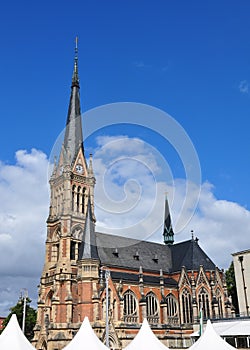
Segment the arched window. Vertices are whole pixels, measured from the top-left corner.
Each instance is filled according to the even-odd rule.
[[[178,322],[178,304],[176,298],[172,295],[174,294],[170,294],[166,297],[167,311],[168,323],[175,324],[179,323]]]
[[[183,323],[185,324],[189,324],[193,322],[193,315],[192,306],[191,295],[187,288],[186,287],[183,291],[181,296],[182,312]]]
[[[137,310],[137,301],[135,296],[133,292],[129,290],[125,292],[123,296],[124,300],[123,314],[124,318],[124,322],[137,322],[138,317]]]
[[[86,188],[83,188],[82,191],[82,213],[84,213],[85,203],[85,196]]]
[[[79,212],[80,204],[80,196],[81,188],[79,185],[77,189],[77,194],[76,207],[76,211]]]
[[[147,318],[150,324],[151,323],[158,323],[159,319],[159,311],[157,298],[153,292],[149,292],[146,296],[146,308]]]
[[[61,198],[61,212],[63,212],[64,208],[63,197],[63,193],[62,191]]]
[[[204,319],[209,319],[210,317],[210,309],[209,296],[207,291],[203,286],[200,291],[198,297],[199,306],[199,310],[203,309],[203,315]]]
[[[62,190],[60,187],[57,191],[57,213],[60,214],[61,214],[62,210],[62,203],[63,199]]]
[[[218,304],[218,308],[219,318],[222,318],[223,316],[223,304],[221,292],[219,289],[216,289],[216,297]]]
[[[56,210],[57,216],[59,213],[59,198],[58,189],[56,189],[55,200]]]
[[[70,244],[70,258],[71,260],[75,260],[76,258],[76,243],[75,241],[71,241]]]
[[[59,257],[59,243],[55,243],[57,244],[53,244],[51,248],[51,261],[55,261],[54,262],[58,261]]]
[[[72,190],[72,211],[74,211],[75,196],[75,191],[76,187],[77,186],[73,185]]]

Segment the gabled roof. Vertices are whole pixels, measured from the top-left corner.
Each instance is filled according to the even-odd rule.
[[[177,272],[181,270],[182,266],[185,266],[187,270],[199,270],[201,264],[205,270],[215,270],[215,265],[207,255],[200,247],[197,240],[190,240],[171,245],[167,245],[163,244],[146,241],[137,241],[139,240],[124,237],[101,233],[96,233],[96,242],[98,251],[98,255],[102,265],[126,268],[137,271],[142,267],[143,271],[150,271],[159,272],[161,268],[166,273]]]
[[[216,266],[203,250],[201,248],[198,244],[198,239],[192,239],[190,240],[175,244],[170,247],[172,254],[172,272],[180,271],[183,266],[188,270],[199,270],[201,264],[205,270],[214,270]]]
[[[143,270],[157,271],[158,273],[161,268],[164,272],[169,272],[171,268],[171,252],[168,246],[161,244],[145,241],[137,241],[139,240],[123,237],[100,233],[96,233],[96,240],[98,249],[98,253],[100,260],[103,265],[114,266],[127,268],[138,271],[141,266]]]

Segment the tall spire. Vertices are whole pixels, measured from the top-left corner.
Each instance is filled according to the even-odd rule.
[[[165,208],[164,225],[163,235],[164,237],[164,243],[168,245],[172,245],[174,242],[174,232],[172,226],[171,219],[168,202],[167,195],[165,197]]]
[[[76,37],[75,47],[75,51],[74,66],[72,80],[70,101],[69,105],[67,118],[66,127],[64,138],[64,147],[65,151],[68,156],[70,163],[74,160],[80,147],[84,148],[83,147],[82,123],[81,119],[80,96],[79,90],[80,88],[79,84],[78,69],[78,40]]]

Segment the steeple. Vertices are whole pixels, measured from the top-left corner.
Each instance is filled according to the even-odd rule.
[[[76,37],[75,50],[74,66],[72,80],[70,101],[68,111],[63,147],[68,159],[67,160],[72,164],[81,146],[83,150],[82,120],[81,119],[80,96],[79,89],[80,89],[78,73],[78,40]]]
[[[96,243],[95,234],[95,228],[92,213],[91,206],[90,197],[89,195],[88,200],[86,219],[84,230],[82,238],[81,248],[79,252],[79,255],[78,260],[87,259],[99,259]]]
[[[165,208],[164,225],[163,235],[164,239],[164,243],[168,245],[172,245],[174,242],[174,234],[172,226],[171,219],[168,202],[167,196],[166,194],[165,201]]]

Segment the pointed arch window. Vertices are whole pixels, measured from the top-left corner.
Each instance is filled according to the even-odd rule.
[[[82,190],[82,213],[84,213],[85,203],[85,195],[86,189],[85,186]]]
[[[129,290],[125,292],[123,296],[124,302],[123,310],[124,322],[137,322],[138,317],[137,308],[137,300],[134,293],[131,291]]]
[[[177,324],[178,322],[179,317],[178,316],[178,305],[177,300],[174,296],[173,294],[169,294],[166,298],[167,309],[167,313],[168,321],[170,324]]]
[[[199,306],[199,310],[203,309],[203,315],[204,319],[209,319],[210,317],[210,308],[209,295],[207,290],[203,287],[202,287],[199,293],[198,298]]]
[[[76,249],[77,243],[75,241],[71,241],[70,244],[70,258],[71,260],[75,260],[76,258]]]
[[[72,211],[74,211],[75,203],[74,205],[75,201],[75,195],[76,187],[74,184],[72,187]]]
[[[182,315],[183,323],[185,324],[189,324],[193,322],[193,316],[192,305],[191,294],[187,288],[185,288],[182,293],[181,296],[182,311]]]
[[[59,213],[59,204],[60,206],[59,199],[59,192],[57,188],[56,191],[55,199],[56,203],[56,208],[57,216]]]
[[[221,291],[217,288],[216,291],[216,297],[218,304],[218,308],[219,318],[222,318],[223,316],[223,304]]]
[[[81,188],[82,187],[78,186],[77,191],[76,207],[76,211],[79,212],[80,210],[80,202]]]
[[[159,319],[159,314],[158,301],[154,293],[153,292],[149,292],[146,296],[146,312],[149,323],[158,323]]]
[[[72,211],[75,212],[79,213],[84,214],[85,209],[85,205],[86,197],[85,199],[86,193],[86,187],[84,187],[73,185],[72,188],[72,193],[71,198],[72,196],[72,202],[71,207],[72,205]]]

